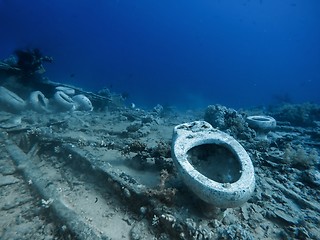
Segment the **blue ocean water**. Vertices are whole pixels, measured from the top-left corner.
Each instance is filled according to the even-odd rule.
[[[97,0],[93,1],[75,0],[0,0],[0,58],[7,58],[15,49],[39,48],[43,54],[54,57],[54,63],[45,65],[47,71],[46,75],[53,81],[69,83],[94,91],[107,87],[116,92],[125,92],[129,94],[128,101],[142,107],[152,107],[157,104],[167,104],[185,108],[201,108],[211,104],[221,104],[236,108],[254,106],[264,106],[282,101],[290,101],[294,103],[309,102],[320,103],[320,0],[204,0],[200,1],[182,0],[171,1],[167,0],[156,1],[148,0]]]

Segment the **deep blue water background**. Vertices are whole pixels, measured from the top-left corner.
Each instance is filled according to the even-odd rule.
[[[43,53],[54,57],[54,63],[45,65],[48,77],[54,81],[74,84],[88,90],[97,90],[108,86],[112,91],[129,93],[129,102],[133,102],[139,107],[154,107],[157,103],[175,105],[182,108],[196,108],[218,103],[235,108],[273,104],[284,99],[297,103],[306,101],[320,103],[320,1],[316,0],[183,0],[96,0],[92,1],[76,0],[0,0],[0,58],[5,58],[18,48],[39,48]]]

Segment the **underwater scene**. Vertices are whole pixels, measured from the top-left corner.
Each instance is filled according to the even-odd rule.
[[[184,240],[195,239],[320,239],[320,2],[315,0],[243,0],[163,1],[98,0],[94,1],[74,0],[0,0],[0,240],[20,239],[63,240],[80,239]]]

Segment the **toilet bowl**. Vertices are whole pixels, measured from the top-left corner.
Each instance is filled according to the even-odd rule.
[[[58,86],[54,89],[58,92],[59,91],[63,92],[69,96],[73,96],[75,93],[75,89],[74,89],[70,87],[62,86]]]
[[[63,112],[64,111],[71,111],[75,110],[75,104],[71,97],[70,97],[65,93],[61,91],[57,91],[54,95],[53,98],[53,102],[57,111]]]
[[[31,93],[29,99],[29,104],[32,110],[36,111],[37,112],[42,113],[49,112],[49,101],[44,95],[41,91],[35,91]]]
[[[271,130],[275,129],[276,125],[276,121],[273,117],[269,116],[259,115],[255,115],[253,116],[248,116],[247,118],[247,122],[250,128],[254,129],[255,130],[257,134],[256,138],[260,140],[267,140],[267,135]]]
[[[80,94],[73,97],[72,98],[75,104],[75,110],[78,111],[92,111],[93,109],[93,107],[91,101],[85,95],[81,94]]]
[[[179,174],[186,186],[200,198],[205,202],[217,208],[230,208],[239,206],[246,202],[251,196],[255,187],[254,169],[250,157],[242,146],[231,136],[214,128],[208,123],[204,121],[197,121],[181,124],[175,127],[173,132],[172,151],[172,157]]]
[[[0,110],[2,110],[13,113],[18,113],[24,110],[26,106],[26,105],[25,101],[16,94],[13,92],[2,86],[0,86]]]

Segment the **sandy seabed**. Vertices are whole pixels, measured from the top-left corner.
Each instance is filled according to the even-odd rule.
[[[206,205],[201,201],[181,182],[171,158],[171,142],[173,126],[183,123],[203,119],[204,111],[179,113],[173,110],[166,112],[149,111],[119,107],[119,109],[87,112],[72,112],[43,114],[27,111],[20,114],[11,114],[0,111],[0,239],[7,239],[198,239],[320,239],[320,174],[318,170],[320,145],[319,140],[319,127],[295,127],[285,122],[280,123],[274,131],[270,133],[266,142],[238,139],[250,156],[255,169],[256,189],[250,200],[240,207],[225,210],[218,216],[213,217]]]

